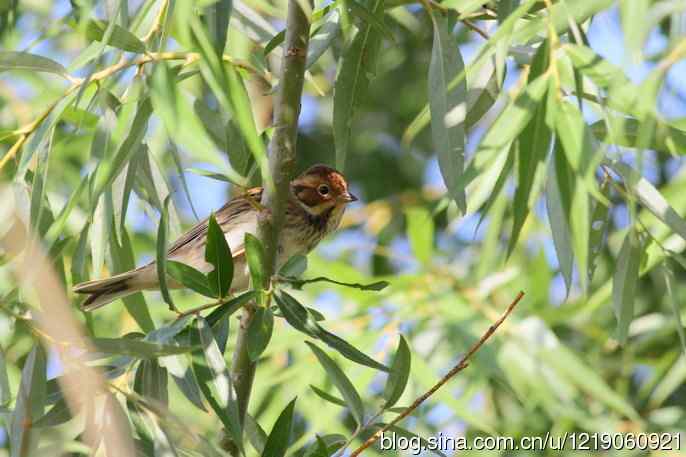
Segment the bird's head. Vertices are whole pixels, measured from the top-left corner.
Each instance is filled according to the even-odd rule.
[[[349,192],[347,182],[344,176],[336,170],[330,167],[323,165],[314,165],[308,169],[292,181],[290,187],[293,195],[305,211],[315,216],[320,215],[332,208],[338,207],[342,209],[349,203],[357,200],[357,198]]]

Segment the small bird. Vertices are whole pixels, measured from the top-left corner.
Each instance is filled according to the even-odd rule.
[[[294,255],[304,255],[311,251],[323,238],[337,229],[347,204],[358,199],[348,191],[347,181],[341,173],[325,165],[313,165],[290,183],[290,197],[287,205],[281,241],[277,255],[277,269]],[[255,202],[261,202],[263,191],[262,187],[255,187],[228,202],[215,213],[215,217],[224,234],[233,256],[234,276],[231,288],[232,292],[245,289],[249,286],[249,274],[245,257],[244,237],[246,233],[257,234],[259,206]],[[121,298],[140,291],[158,289],[159,285],[155,261],[135,269],[105,279],[88,281],[73,286],[74,293],[89,295],[81,306],[84,311],[91,311]],[[205,261],[205,248],[207,239],[208,219],[204,219],[181,236],[168,248],[167,259],[184,263],[206,274],[214,267]],[[169,287],[180,288],[184,286],[170,279]]]

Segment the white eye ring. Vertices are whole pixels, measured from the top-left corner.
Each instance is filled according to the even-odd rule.
[[[327,184],[323,184],[319,186],[318,189],[319,194],[323,196],[328,195],[330,191],[329,186],[325,185]]]

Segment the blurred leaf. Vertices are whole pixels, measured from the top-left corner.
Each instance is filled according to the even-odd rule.
[[[216,298],[216,294],[212,289],[208,282],[208,278],[204,274],[192,267],[183,263],[174,261],[166,261],[166,268],[169,276],[187,288],[207,297]]]
[[[571,236],[571,229],[569,219],[569,214],[571,203],[570,177],[571,173],[562,152],[557,145],[550,161],[546,192],[546,207],[553,241],[560,270],[566,286],[566,296],[568,296],[571,289],[574,260]]]
[[[167,370],[161,366],[156,360],[152,359],[141,360],[136,371],[134,383],[134,391],[138,393],[147,399],[152,399],[166,406],[169,404],[168,383]]]
[[[309,69],[321,56],[326,50],[330,48],[332,44],[338,36],[340,32],[340,14],[338,10],[334,8],[327,16],[323,25],[311,36],[308,48],[308,53],[306,63],[306,69]]]
[[[605,240],[605,236],[610,220],[610,208],[602,202],[595,200],[591,218],[590,227],[591,231],[589,237],[589,260],[588,281],[590,285],[596,268],[599,255],[603,247]],[[601,186],[601,193],[607,197],[609,202],[609,183],[606,179]]]
[[[5,354],[2,348],[0,346],[0,406],[6,406],[10,402],[12,398],[8,376],[7,371],[6,359]]]
[[[374,14],[367,6],[354,0],[348,0],[346,5],[351,13],[369,25],[373,27],[386,38],[395,44],[396,42],[395,38],[392,32],[384,22],[383,20],[384,16],[383,13]]]
[[[278,273],[279,276],[293,277],[296,278],[300,277],[307,269],[307,257],[303,255],[294,255],[288,259],[286,263],[281,267]]]
[[[273,36],[271,40],[266,44],[264,48],[263,53],[265,57],[269,55],[274,49],[282,44],[285,38],[285,29],[279,32]]]
[[[375,68],[381,37],[373,26],[367,25],[358,31],[349,47],[345,51],[338,66],[338,71],[334,88],[333,105],[333,125],[336,155],[336,169],[344,170],[349,144],[353,118],[357,107],[361,100],[366,96],[371,79],[376,72]],[[382,20],[384,12],[383,0],[373,0],[371,13]]]
[[[639,134],[642,134],[640,121],[634,118],[619,116],[612,113],[606,113],[605,119],[594,122],[590,127],[591,131],[598,140],[620,146],[632,148],[642,148]],[[674,154],[682,154],[686,149],[686,132],[682,129],[677,128],[659,120],[655,120],[655,128],[649,132],[649,138],[646,139],[647,147],[654,150]]]
[[[40,431],[36,432],[32,427],[32,423],[40,418],[43,414],[46,395],[46,356],[43,350],[39,345],[35,345],[25,360],[21,375],[21,380],[14,409],[8,423],[10,457],[31,456],[37,448]]]
[[[324,391],[313,385],[310,385],[310,387],[315,394],[324,400],[336,405],[344,407],[347,407],[346,402],[332,395],[331,395]]]
[[[686,222],[669,204],[662,194],[646,179],[631,167],[621,162],[616,161],[609,164],[610,168],[620,175],[627,189],[653,214],[673,231],[686,241]]]
[[[681,318],[681,313],[680,306],[674,291],[675,290],[674,283],[674,274],[666,260],[662,265],[661,270],[665,283],[667,294],[672,310],[679,338],[684,356],[686,356],[686,334]]]
[[[383,395],[386,401],[384,405],[384,409],[388,409],[397,403],[405,389],[409,377],[411,366],[411,354],[407,343],[404,337],[400,335],[399,343],[384,390]]]
[[[264,264],[264,250],[261,241],[253,235],[246,232],[244,240],[246,257],[250,272],[252,284],[253,288],[257,290],[261,289],[266,285],[263,268]]]
[[[39,72],[44,72],[56,74],[63,76],[67,75],[67,70],[60,64],[46,57],[41,56],[24,52],[4,51],[0,51],[0,72],[7,70],[23,70]]]
[[[232,180],[228,177],[222,174],[196,168],[187,168],[186,171],[201,176],[207,177],[212,179],[229,183],[232,183]]]
[[[330,457],[336,454],[347,442],[347,440],[345,436],[338,434],[328,434],[323,436],[315,435],[315,441],[311,445],[307,447],[303,457]]]
[[[243,454],[242,433],[237,404],[234,395],[233,384],[225,361],[221,352],[218,347],[211,330],[206,320],[198,315],[195,322],[196,337],[202,346],[206,366],[194,362],[194,366],[202,391],[212,408],[220,419]]]
[[[214,214],[211,214],[208,220],[207,243],[205,249],[205,260],[215,268],[206,275],[210,286],[214,292],[214,296],[225,297],[229,292],[233,277],[233,257],[230,248],[223,232],[216,220]]]
[[[115,23],[108,38],[107,31],[110,26],[110,22],[96,19],[88,21],[86,28],[86,38],[93,41],[99,41],[125,51],[137,53],[141,54],[146,52],[145,44],[133,34]]]
[[[247,349],[250,360],[257,361],[268,345],[272,335],[273,327],[273,315],[270,309],[263,307],[257,307],[254,315],[249,325],[247,332]]]
[[[244,428],[249,440],[251,444],[258,454],[262,454],[267,441],[268,437],[266,433],[259,424],[250,414],[246,414]]]
[[[208,30],[218,56],[222,56],[226,44],[228,28],[233,5],[233,0],[219,0],[207,8],[204,17]]]
[[[466,200],[462,175],[464,171],[465,128],[467,88],[465,79],[455,86],[449,83],[466,69],[456,39],[451,35],[447,17],[433,15],[433,45],[428,77],[429,101],[433,142],[437,152],[440,170],[451,198],[455,200],[462,214],[467,212]]]
[[[627,233],[617,258],[617,266],[613,277],[612,290],[613,305],[617,322],[617,338],[620,344],[623,345],[627,342],[628,330],[634,315],[634,304],[639,278],[639,271],[643,247],[638,235],[634,229],[630,229]]]
[[[149,341],[145,341],[129,338],[105,338],[95,337],[92,341],[97,351],[106,354],[113,354],[122,355],[146,359],[166,356],[178,354],[187,353],[195,349],[193,346],[182,346],[165,344]]]
[[[49,411],[33,423],[33,427],[40,428],[46,428],[58,426],[72,419],[72,413],[64,398],[60,398]]]
[[[275,423],[271,432],[268,437],[263,451],[261,455],[263,457],[284,457],[288,448],[290,439],[294,410],[296,399],[293,399],[280,414]]]
[[[427,209],[420,207],[413,207],[406,210],[407,231],[407,235],[413,252],[416,258],[424,265],[429,265],[433,255],[434,233],[434,222],[431,214]]]
[[[160,289],[160,291],[165,302],[169,305],[170,309],[174,309],[175,307],[168,289],[166,265],[167,265],[167,249],[169,202],[172,196],[168,195],[165,199],[163,206],[163,210],[160,219],[157,236],[156,263],[156,268]]]
[[[311,342],[305,341],[308,345],[343,397],[347,406],[350,410],[358,425],[364,424],[364,409],[361,398],[353,385],[348,378],[336,363],[323,351]]]

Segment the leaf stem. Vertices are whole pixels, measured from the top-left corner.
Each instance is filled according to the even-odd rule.
[[[430,389],[419,397],[407,408],[390,422],[385,425],[376,432],[351,454],[350,457],[354,457],[358,456],[365,450],[377,441],[383,433],[387,431],[418,408],[426,400],[463,369],[467,367],[469,360],[492,335],[511,313],[524,296],[524,292],[521,290],[498,320],[491,325],[481,337],[468,351],[456,365]]]

